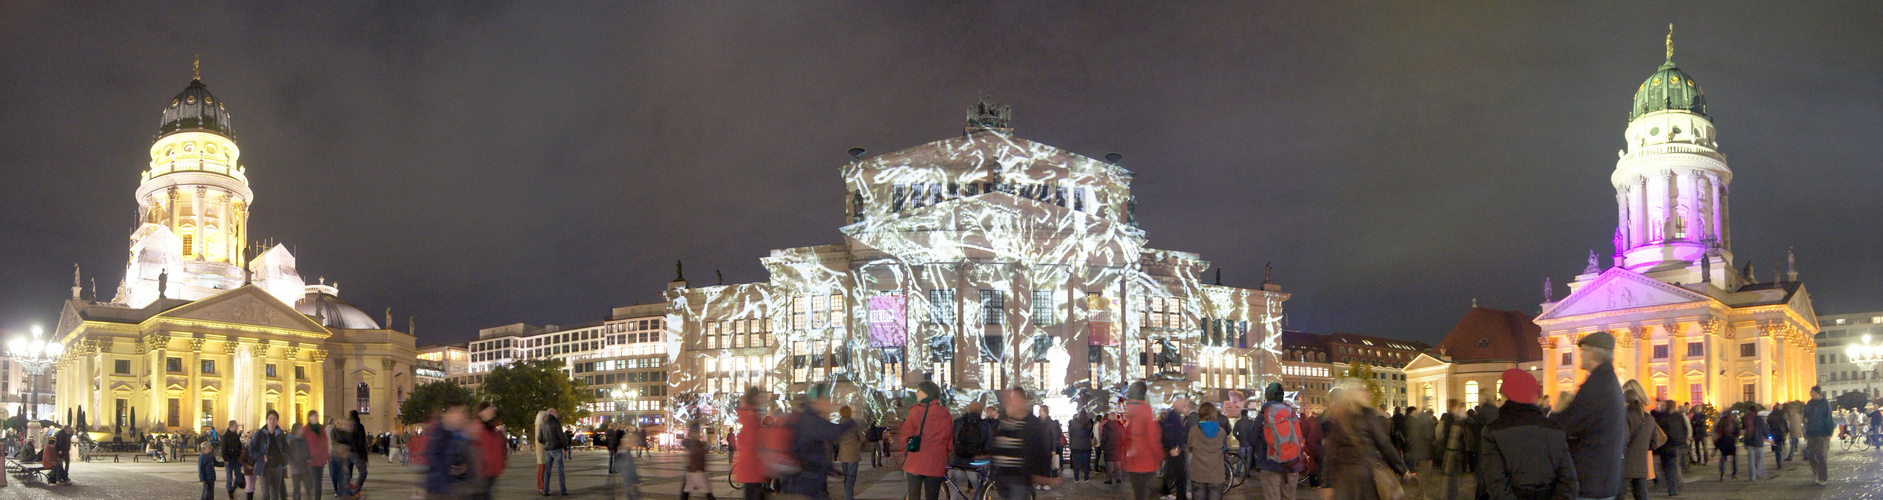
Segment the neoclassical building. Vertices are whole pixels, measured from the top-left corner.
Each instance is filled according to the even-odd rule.
[[[1819,329],[1808,293],[1789,262],[1785,274],[1774,266],[1761,278],[1749,260],[1736,267],[1728,204],[1733,171],[1728,169],[1701,85],[1673,63],[1670,35],[1667,61],[1637,88],[1624,134],[1626,145],[1610,177],[1618,213],[1612,264],[1604,269],[1592,251],[1587,267],[1569,286],[1572,293],[1558,301],[1547,297],[1536,323],[1541,329],[1542,369],[1546,395],[1573,389],[1585,374],[1577,368],[1577,339],[1597,331],[1608,331],[1617,338],[1616,368],[1621,380],[1638,379],[1654,398],[1728,405],[1744,401],[1763,403],[1808,399],[1807,391],[1816,379],[1813,337]]]
[[[390,429],[400,401],[411,391],[416,352],[412,335],[382,327],[369,315],[340,299],[336,284],[306,284],[295,269],[295,259],[282,244],[251,255],[248,215],[255,198],[240,162],[235,131],[225,104],[210,93],[198,77],[166,105],[136,195],[139,207],[124,278],[113,299],[83,298],[75,276],[73,296],[64,305],[55,335],[66,347],[56,367],[58,415],[84,407],[96,432],[195,430],[209,424],[221,429],[232,418],[253,429],[269,409],[278,410],[289,423],[315,409],[330,417],[358,409],[369,431]]]
[[[1020,385],[1046,394],[1050,405],[1088,389],[1113,390],[1132,380],[1151,378],[1161,394],[1185,392],[1215,399],[1277,378],[1282,303],[1289,297],[1270,281],[1256,288],[1225,287],[1208,275],[1213,265],[1194,253],[1149,248],[1147,232],[1138,227],[1130,173],[1113,154],[1101,160],[1020,138],[1009,127],[1010,108],[986,102],[970,108],[964,134],[872,158],[853,149],[854,160],[839,167],[845,187],[841,244],[773,250],[762,262],[771,277],[765,282],[693,287],[679,276],[667,290],[669,327],[682,377],[672,380],[677,392],[724,396],[755,384],[783,394],[797,392],[808,384],[832,382],[842,391],[879,394],[910,386],[924,378],[971,396],[987,389]]]

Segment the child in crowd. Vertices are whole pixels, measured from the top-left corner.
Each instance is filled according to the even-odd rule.
[[[199,445],[198,469],[199,480],[203,485],[201,500],[213,500],[216,481],[216,469],[225,465],[218,460],[214,453],[214,444],[206,441]]]

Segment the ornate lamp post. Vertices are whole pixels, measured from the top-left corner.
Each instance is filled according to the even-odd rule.
[[[1865,375],[1866,387],[1864,394],[1867,402],[1874,398],[1871,387],[1871,381],[1874,377],[1874,370],[1883,359],[1883,346],[1872,345],[1870,335],[1863,335],[1861,345],[1851,345],[1846,348],[1846,355],[1849,361],[1872,375]]]
[[[628,402],[637,397],[637,392],[633,389],[628,388],[624,383],[619,388],[611,391],[612,395],[617,402],[617,408],[622,421],[628,421]]]
[[[37,381],[62,353],[63,345],[53,340],[42,340],[43,330],[40,326],[32,326],[32,338],[18,337],[11,338],[7,345],[15,360],[19,362],[26,373],[32,376],[30,388],[30,400],[27,417],[29,421],[37,419]]]

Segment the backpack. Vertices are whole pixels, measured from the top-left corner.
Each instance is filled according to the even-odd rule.
[[[1286,404],[1276,403],[1264,406],[1262,413],[1267,459],[1280,464],[1291,464],[1300,458],[1303,444],[1298,420],[1292,408]]]
[[[957,422],[954,434],[954,452],[957,457],[964,459],[970,459],[983,454],[983,449],[987,441],[986,429],[978,419],[963,419]]]
[[[885,432],[887,428],[880,426],[872,426],[867,430],[866,437],[867,442],[877,442],[882,440]]]

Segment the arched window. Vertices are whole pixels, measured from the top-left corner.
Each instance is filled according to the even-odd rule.
[[[370,404],[371,390],[365,382],[360,382],[357,387],[357,408],[359,413],[364,414],[370,413]]]
[[[1476,381],[1468,381],[1465,385],[1465,404],[1468,409],[1478,406],[1479,402],[1479,383]]]

